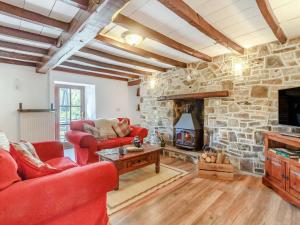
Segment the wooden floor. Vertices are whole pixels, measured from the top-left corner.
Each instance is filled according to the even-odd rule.
[[[277,194],[270,189],[262,185],[261,178],[250,176],[241,176],[236,180],[232,182],[225,182],[198,178],[195,174],[195,168],[193,164],[184,162],[173,158],[166,157],[162,159],[162,163],[189,171],[191,173],[185,179],[171,185],[112,215],[110,218],[111,225],[213,225],[292,225],[300,225],[300,209],[297,208],[281,199]]]

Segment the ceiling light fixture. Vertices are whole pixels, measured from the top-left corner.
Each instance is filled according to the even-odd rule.
[[[137,45],[141,44],[141,43],[144,39],[145,38],[141,36],[141,35],[133,33],[129,31],[127,31],[122,34],[122,37],[126,43],[133,46],[137,46]]]

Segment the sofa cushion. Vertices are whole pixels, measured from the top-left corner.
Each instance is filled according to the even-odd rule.
[[[119,138],[119,142],[121,146],[126,145],[132,144],[134,137],[122,137],[124,138]]]
[[[15,159],[17,163],[19,168],[19,172],[24,179],[29,179],[44,176],[50,174],[56,173],[62,171],[60,170],[55,168],[41,161],[38,156],[33,145],[31,143],[27,142],[21,142],[17,143],[12,143],[11,146],[10,150],[12,155]]]
[[[102,139],[99,129],[98,129],[95,127],[85,123],[83,125],[83,131],[90,134],[96,138],[97,139]]]
[[[61,157],[57,158],[51,159],[45,162],[47,163],[47,164],[57,169],[64,170],[69,169],[75,167],[79,166],[78,165],[78,164],[74,162],[68,157]]]
[[[113,125],[117,125],[118,123],[118,119],[98,119],[94,121],[95,125],[95,126],[99,131],[102,139],[112,138],[116,138],[117,136],[117,135],[112,127]]]
[[[130,134],[131,130],[130,131],[130,127],[126,119],[124,119],[121,121],[116,125],[114,125],[112,126],[114,130],[119,137],[125,137]]]
[[[8,140],[4,132],[0,131],[0,148],[2,148],[4,150],[9,151],[10,145]]]
[[[121,139],[119,138],[112,138],[114,139],[110,139],[98,141],[97,146],[98,149],[103,149],[114,148],[119,147],[121,146],[119,140]]]
[[[16,182],[21,180],[19,176],[18,177],[17,168],[18,170],[17,164],[11,155],[7,151],[0,148],[0,166],[1,170],[0,175],[0,191],[6,188],[12,184]]]

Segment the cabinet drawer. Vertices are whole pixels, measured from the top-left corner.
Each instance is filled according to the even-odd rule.
[[[299,199],[300,199],[300,168],[292,165],[290,165],[289,172],[289,192],[295,197]]]
[[[286,185],[286,173],[285,169],[287,164],[275,155],[275,157],[272,152],[269,152],[268,156],[267,154],[266,165],[266,175],[272,182],[273,183],[280,188],[281,188],[285,189]]]

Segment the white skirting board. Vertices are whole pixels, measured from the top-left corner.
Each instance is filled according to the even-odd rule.
[[[55,112],[20,112],[19,115],[19,124],[20,136],[20,140],[25,140],[31,142],[37,142],[44,141],[55,140]]]

